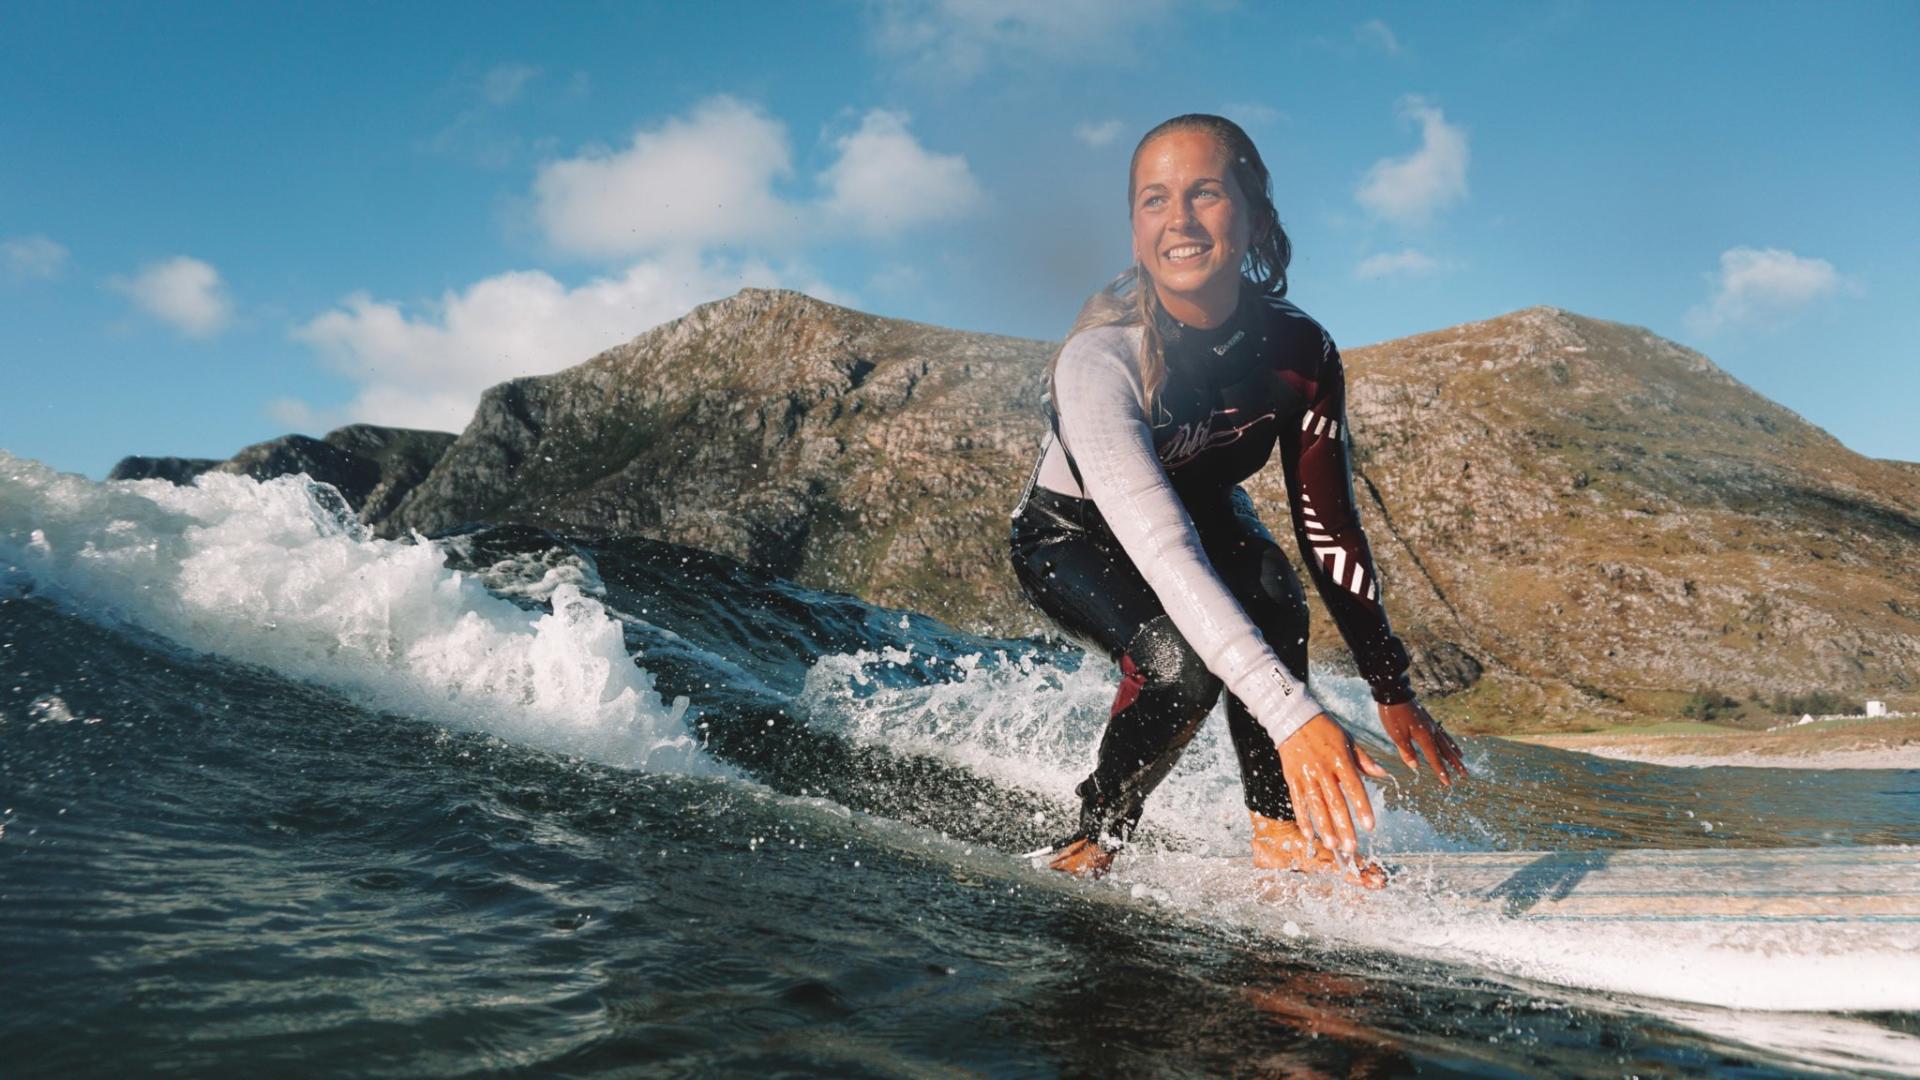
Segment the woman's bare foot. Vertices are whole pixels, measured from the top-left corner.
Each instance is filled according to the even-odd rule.
[[[1108,871],[1115,857],[1114,852],[1107,850],[1094,841],[1083,837],[1070,842],[1056,852],[1049,863],[1050,868],[1089,880],[1101,877]]]
[[[1253,828],[1252,855],[1254,866],[1264,869],[1284,869],[1307,873],[1338,872],[1349,882],[1371,889],[1381,889],[1388,883],[1385,867],[1370,860],[1361,860],[1350,864],[1341,861],[1330,847],[1321,843],[1309,856],[1304,835],[1293,821],[1270,818],[1250,812]]]

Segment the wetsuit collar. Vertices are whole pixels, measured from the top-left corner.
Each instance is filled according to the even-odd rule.
[[[1169,355],[1176,353],[1186,356],[1204,358],[1233,356],[1243,348],[1249,335],[1248,317],[1258,303],[1250,283],[1242,279],[1239,297],[1234,311],[1218,326],[1211,328],[1193,327],[1174,318],[1161,307],[1157,312],[1158,326]]]

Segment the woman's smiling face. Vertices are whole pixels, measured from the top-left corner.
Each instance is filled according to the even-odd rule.
[[[1131,214],[1134,257],[1153,280],[1162,303],[1175,318],[1198,325],[1214,325],[1228,316],[1237,302],[1241,267],[1253,235],[1246,199],[1233,175],[1227,150],[1206,131],[1176,129],[1155,137],[1141,149],[1133,168]]]

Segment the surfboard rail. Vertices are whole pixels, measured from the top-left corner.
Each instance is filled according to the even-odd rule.
[[[1920,849],[1896,847],[1541,852],[1405,853],[1383,859],[1395,874],[1395,887],[1417,889],[1528,920],[1920,923]]]

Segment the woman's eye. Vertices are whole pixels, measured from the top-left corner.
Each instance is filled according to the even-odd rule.
[[[1155,208],[1167,201],[1164,195],[1152,195],[1145,198],[1142,202],[1143,208]]]

